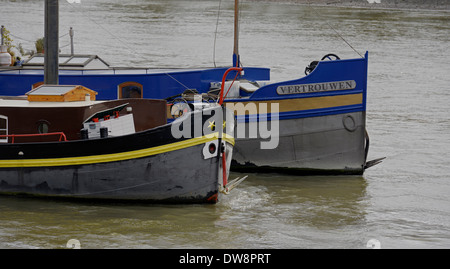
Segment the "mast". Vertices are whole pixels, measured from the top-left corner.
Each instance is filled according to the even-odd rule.
[[[58,67],[59,63],[58,59],[59,55],[59,40],[58,36],[59,30],[59,5],[58,0],[45,0],[45,26],[44,51],[44,84],[50,84],[57,85],[59,81]]]
[[[234,24],[234,40],[233,59],[233,66],[235,67],[239,67],[240,63],[239,48],[238,44],[239,38],[239,1],[237,0],[235,0],[235,5]]]

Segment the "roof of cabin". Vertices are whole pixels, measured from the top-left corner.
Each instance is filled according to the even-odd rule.
[[[62,68],[66,67],[75,68],[87,69],[96,68],[105,68],[109,67],[109,64],[96,55],[74,54],[59,54],[59,67]],[[44,54],[39,53],[32,56],[28,59],[23,62],[22,65],[24,68],[29,67],[44,67]]]

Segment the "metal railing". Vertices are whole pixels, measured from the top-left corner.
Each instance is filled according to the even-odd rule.
[[[66,135],[62,132],[54,132],[50,133],[34,134],[14,134],[4,135],[0,135],[0,138],[12,138],[11,141],[12,144],[14,144],[16,136],[17,137],[39,137],[44,136],[59,135],[59,137],[58,141],[67,141]]]

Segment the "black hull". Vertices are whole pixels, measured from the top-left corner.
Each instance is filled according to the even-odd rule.
[[[216,136],[200,136],[175,139],[171,132],[171,123],[160,127],[129,135],[96,139],[58,142],[11,144],[0,144],[0,194],[22,194],[46,197],[136,201],[159,203],[213,203],[217,202],[219,192],[221,155],[219,154],[205,158],[203,151],[209,142],[221,140]],[[202,122],[208,121],[209,116],[203,115]],[[223,139],[232,143],[233,139]]]
[[[78,198],[89,199],[142,201],[156,203],[216,203],[218,192],[218,172],[219,158],[212,158],[208,160],[202,160],[201,153],[203,144],[185,149],[160,154],[148,157],[123,161],[69,166],[5,168],[0,169],[1,180],[0,185],[0,192],[4,194],[21,194],[59,198]],[[180,165],[180,159],[190,155],[192,163],[196,163],[196,170],[189,166]],[[201,174],[197,171],[201,169]]]

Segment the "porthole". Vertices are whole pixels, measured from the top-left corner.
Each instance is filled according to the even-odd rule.
[[[50,132],[49,131],[49,125],[50,125],[48,121],[42,121],[42,120],[38,122],[38,133],[42,134]]]
[[[343,117],[343,124],[346,130],[350,131],[351,132],[355,131],[357,129],[357,125],[355,120],[352,115],[347,115]]]

